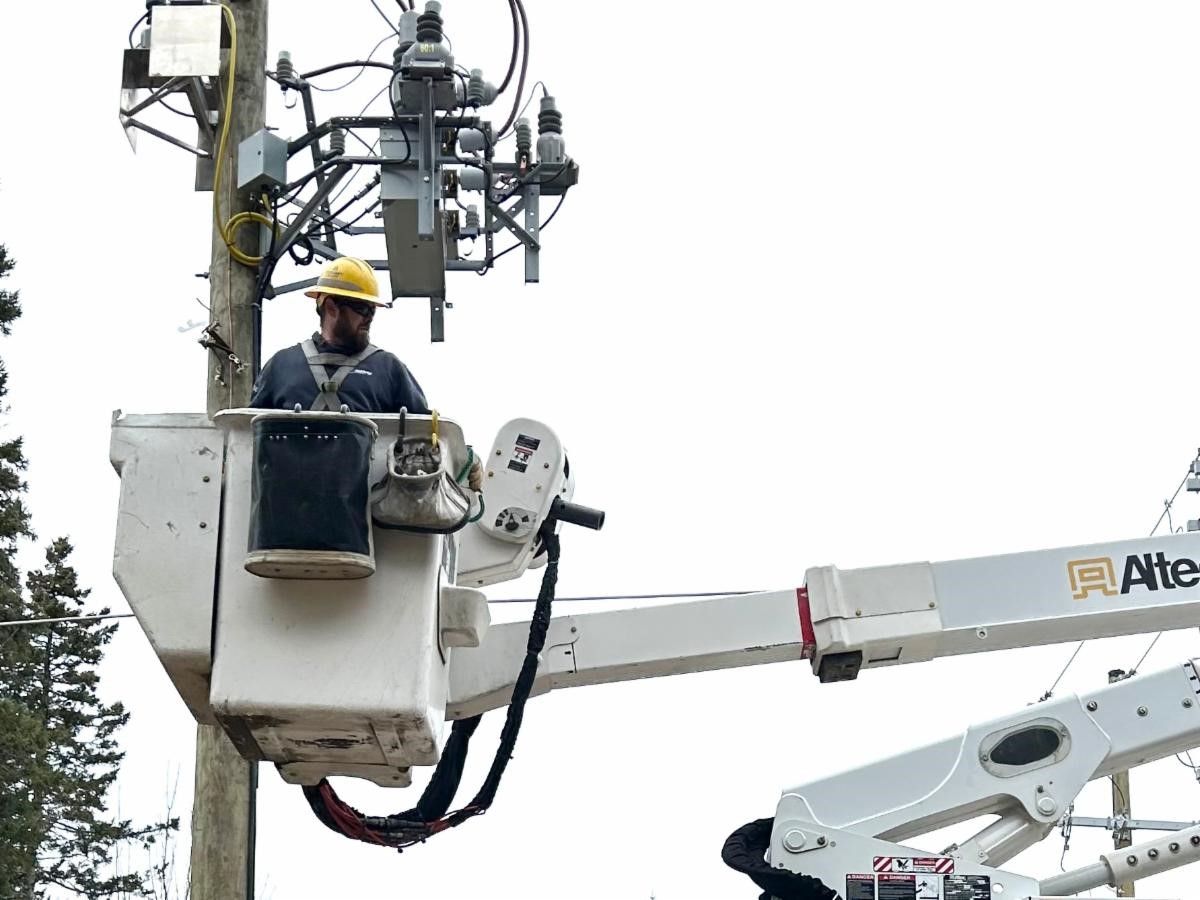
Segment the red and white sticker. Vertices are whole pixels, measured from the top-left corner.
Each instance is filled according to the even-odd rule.
[[[954,874],[954,859],[949,857],[898,857],[876,856],[873,862],[874,872],[928,873],[943,874]]]

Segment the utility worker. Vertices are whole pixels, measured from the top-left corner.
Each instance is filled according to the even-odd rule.
[[[252,392],[251,408],[340,411],[344,405],[348,411],[364,413],[395,413],[404,407],[409,413],[425,415],[430,413],[424,393],[407,367],[393,354],[370,344],[369,332],[377,307],[382,306],[373,269],[362,259],[342,256],[326,265],[314,288],[304,293],[315,300],[321,328],[308,339],[274,354],[263,368]],[[482,468],[478,459],[473,460],[468,479],[471,490],[480,491],[482,484]]]
[[[369,331],[377,308],[382,305],[374,272],[364,260],[343,256],[326,265],[314,288],[304,293],[315,300],[321,328],[311,338],[276,353],[263,368],[253,390],[249,406],[259,408],[339,411],[343,406],[354,413],[396,413],[403,407],[415,414],[430,413],[424,393],[407,367],[394,355],[371,344]]]

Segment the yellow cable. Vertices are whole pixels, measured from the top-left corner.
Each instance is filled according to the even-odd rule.
[[[438,432],[439,416],[438,412],[435,408],[431,413],[432,420],[431,425],[431,443],[434,450],[438,449]]]
[[[272,221],[260,213],[242,211],[223,223],[220,205],[220,187],[221,173],[224,165],[231,117],[234,87],[236,76],[237,35],[234,17],[231,8],[222,2],[221,7],[230,35],[229,63],[224,105],[222,112],[222,127],[215,159],[213,186],[213,209],[214,225],[227,247],[232,258],[245,265],[255,267],[263,260],[263,256],[252,256],[237,248],[232,237],[240,227],[250,221],[272,227]]]

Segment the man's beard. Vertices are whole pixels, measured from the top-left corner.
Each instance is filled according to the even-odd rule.
[[[341,347],[350,349],[354,352],[359,352],[366,348],[370,341],[369,334],[369,326],[359,329],[344,319],[335,324],[334,335],[334,343]]]

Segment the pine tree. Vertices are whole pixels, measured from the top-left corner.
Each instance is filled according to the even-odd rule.
[[[55,887],[89,898],[150,894],[149,872],[118,873],[113,864],[117,848],[128,841],[147,847],[177,825],[177,819],[143,828],[106,816],[105,802],[123,757],[115,736],[129,716],[120,703],[106,705],[98,698],[98,665],[117,625],[102,620],[0,628],[0,900],[64,896]],[[56,539],[47,547],[44,567],[29,573],[24,585],[14,557],[22,541],[33,537],[23,497],[26,462],[19,437],[0,443],[0,621],[63,618],[82,615],[88,591],[82,588],[68,558],[73,548],[65,538]],[[0,291],[0,333],[7,334],[20,312],[18,292]],[[15,265],[0,244],[0,279]],[[0,404],[7,394],[7,374],[0,363]]]

